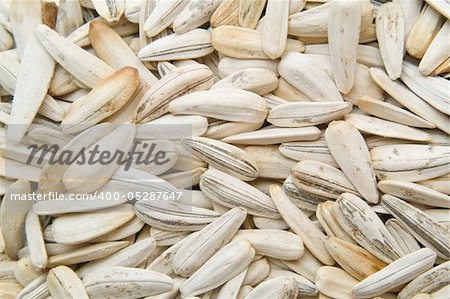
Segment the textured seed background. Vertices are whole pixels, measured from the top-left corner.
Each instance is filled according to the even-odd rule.
[[[450,2],[442,0],[51,0],[0,0],[0,195],[0,298],[44,299],[125,298],[280,299],[303,298],[434,298],[450,298],[450,121]],[[128,151],[135,140],[149,141],[168,154],[169,162],[163,165],[132,165],[128,170],[118,165],[53,165],[47,162],[26,164],[30,144],[60,145],[58,156],[67,149],[76,152],[96,146],[107,151]],[[178,201],[126,201],[129,192],[182,193]],[[69,201],[70,195],[94,192],[117,193],[124,199],[114,200]],[[36,201],[14,200],[14,196],[34,193],[60,192],[67,201]],[[188,128],[188,135],[172,128]]]

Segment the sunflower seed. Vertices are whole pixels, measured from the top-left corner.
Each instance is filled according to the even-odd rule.
[[[349,180],[364,198],[369,202],[374,203],[378,203],[378,191],[376,187],[376,181],[370,156],[367,146],[362,136],[353,125],[347,122],[339,121],[332,121],[329,125],[325,132],[325,139],[327,144],[334,159],[346,175]]]
[[[169,277],[163,274],[154,271],[143,269],[137,269],[122,267],[107,267],[93,272],[84,278],[82,281],[90,298],[122,298],[126,296],[130,298],[139,298],[170,291],[173,286],[173,280]]]
[[[436,254],[428,248],[423,248],[415,252],[409,254],[393,262],[384,268],[368,277],[356,285],[352,290],[352,295],[357,298],[368,298],[380,295],[406,282],[410,281],[424,272],[432,268],[436,257]]]
[[[335,214],[339,223],[348,234],[360,245],[383,262],[390,263],[403,255],[403,253],[393,237],[387,229],[381,220],[371,208],[368,204],[358,197],[349,193],[343,193],[335,202]]]
[[[211,290],[223,284],[244,270],[251,262],[256,252],[246,240],[238,240],[230,243],[217,252],[181,285],[180,292],[183,297],[194,296]]]
[[[59,266],[50,270],[47,277],[47,285],[51,296],[58,298],[76,298],[85,299],[89,298],[89,297],[80,279],[71,269],[65,266]]]
[[[443,226],[435,221],[423,212],[400,199],[389,195],[383,195],[382,204],[385,209],[389,212],[416,238],[423,244],[432,249],[442,258],[448,258],[450,255],[449,231]]]

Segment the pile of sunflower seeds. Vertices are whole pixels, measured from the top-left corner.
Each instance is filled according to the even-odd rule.
[[[279,299],[304,298],[434,298],[450,298],[450,121],[450,2],[446,0],[330,0],[1,0],[0,5],[0,115],[1,131],[0,298],[44,299],[125,298]],[[30,144],[59,145],[56,155],[94,147],[127,152],[135,140],[150,140],[168,154],[169,163],[147,167],[134,164],[128,169],[122,165],[61,164],[29,162]],[[72,194],[95,194],[100,191],[119,193],[120,199],[79,201],[68,200]],[[128,197],[129,192],[181,194],[177,200],[139,200],[141,196]],[[16,200],[32,194],[50,195],[59,191],[67,200]],[[189,137],[165,126],[189,127]]]

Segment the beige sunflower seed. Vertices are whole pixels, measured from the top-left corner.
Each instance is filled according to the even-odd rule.
[[[219,216],[216,212],[206,209],[194,207],[190,207],[189,205],[176,202],[163,202],[155,201],[155,202],[143,200],[136,203],[135,207],[136,215],[144,222],[159,229],[171,231],[194,231],[199,230],[211,222]]]
[[[76,298],[85,299],[89,298],[84,286],[79,277],[69,268],[65,266],[58,266],[50,270],[47,277],[47,285],[50,293],[52,297],[59,298]]]
[[[241,27],[253,29],[256,27],[257,23],[261,16],[267,1],[268,0],[258,0],[254,1],[248,0],[239,0],[239,24]]]
[[[320,38],[322,42],[311,42],[315,44],[326,42],[328,22],[331,5],[329,2],[321,5],[290,15],[289,20],[289,34],[300,37],[303,39],[308,38]],[[373,21],[373,5],[369,2],[365,1],[361,1],[361,36]]]
[[[445,262],[440,265],[436,266],[417,277],[406,286],[402,290],[398,295],[398,299],[404,299],[412,297],[416,294],[423,293],[431,293],[442,288],[449,284],[450,262]]]
[[[308,217],[292,203],[282,189],[276,185],[272,185],[270,190],[271,196],[275,204],[283,218],[295,233],[300,236],[306,246],[314,255],[318,259],[323,263],[332,265],[334,261],[324,246],[325,236],[312,222]]]
[[[54,60],[50,57],[37,38],[33,35],[31,36],[23,54],[21,67],[17,77],[17,81],[14,94],[14,99],[8,123],[7,138],[13,141],[18,142],[22,139],[44,100],[46,94],[54,71],[55,64]],[[28,84],[31,82],[35,82],[35,84]]]
[[[337,102],[342,101],[342,97],[334,84],[325,72],[308,56],[301,53],[289,53],[284,56],[279,65],[279,73],[284,79],[304,93],[314,101],[335,101]]]
[[[139,51],[138,56],[142,61],[160,61],[175,60],[190,59],[202,57],[212,53],[214,49],[211,44],[211,35],[209,31],[202,29],[195,29],[183,34],[172,34],[161,38],[147,45]]]
[[[253,215],[276,219],[280,217],[271,199],[271,198],[252,186],[234,177],[215,169],[208,169],[203,175],[200,182],[200,189],[213,201],[230,208],[237,206],[241,206],[247,209],[248,214]]]
[[[405,139],[410,140],[428,142],[431,138],[429,134],[421,130],[413,128],[408,127],[408,126],[385,120],[375,117],[368,116],[355,113],[350,113],[345,116],[345,120],[356,128],[361,132],[368,134],[376,135],[389,138]]]
[[[234,208],[229,211],[203,228],[203,229],[193,235],[181,245],[180,249],[173,255],[172,264],[174,272],[182,276],[187,277],[191,275],[196,271],[212,256],[224,245],[228,243],[236,232],[244,220],[246,215],[244,208]]]
[[[242,282],[242,285],[246,285],[255,286],[259,284],[262,281],[269,275],[270,267],[266,259],[262,257],[262,259],[252,262],[249,266]]]
[[[386,264],[375,257],[363,248],[340,239],[339,238],[329,236],[326,241],[325,244],[329,252],[340,266],[349,274],[360,281],[384,268]]]
[[[137,57],[117,33],[109,26],[103,22],[94,20],[95,21],[90,22],[89,29],[89,37],[96,54],[104,61],[113,68],[118,69],[127,66],[132,66],[138,70],[140,78],[145,81],[148,85],[152,86],[158,82],[158,80]]]
[[[436,11],[433,7],[426,3],[423,7],[415,23],[412,28],[406,41],[406,49],[408,53],[413,57],[422,58],[427,49],[444,22],[445,18]]]
[[[404,253],[408,254],[420,249],[419,245],[415,238],[410,234],[398,220],[392,218],[385,222],[386,227],[391,233],[397,243],[401,248]]]
[[[279,144],[285,142],[292,142],[304,140],[314,140],[319,138],[320,134],[320,130],[318,128],[310,126],[312,127],[294,128],[280,128],[274,127],[264,128],[260,130],[251,132],[242,133],[237,135],[225,137],[222,141],[235,144],[256,145],[262,145]]]
[[[339,121],[334,121],[329,124],[324,136],[331,154],[337,163],[346,175],[349,180],[362,196],[369,202],[374,203],[378,203],[378,191],[376,185],[376,181],[370,156],[367,146],[362,136],[355,127],[347,122]]]
[[[351,90],[353,86],[357,56],[357,46],[359,41],[361,17],[361,3],[353,1],[336,1],[331,4],[328,16],[328,24],[327,28],[331,62],[334,76],[334,80],[339,91],[346,95]]]
[[[92,88],[104,78],[113,73],[113,69],[104,62],[76,45],[54,31],[45,25],[39,25],[34,31],[40,42],[51,56],[73,76],[80,82],[86,86]]]
[[[183,10],[187,6],[189,2],[188,0],[176,0],[172,1],[156,2],[154,8],[151,12],[148,17],[145,21],[143,29],[148,36],[152,37],[156,35],[171,25],[177,17]]]
[[[384,67],[383,63],[379,49],[375,47],[366,45],[362,45],[358,44],[357,47],[357,52],[356,54],[357,58],[357,62],[364,65],[368,67],[378,66],[379,67]],[[328,44],[311,44],[305,46],[305,54],[313,54],[330,55],[329,46]]]
[[[75,91],[79,90],[79,86],[82,85],[81,83],[76,81],[74,77],[65,70],[61,65],[57,64],[55,67],[54,73],[49,86],[48,91],[52,96],[62,96]]]
[[[254,59],[241,59],[229,57],[223,57],[219,62],[218,67],[221,78],[227,77],[235,73],[249,69],[263,69],[267,71],[270,71],[278,75],[278,60]]]
[[[450,14],[449,12],[450,6],[448,2],[437,3],[434,1],[425,0],[426,2],[434,8],[440,13],[448,19],[450,18]]]
[[[27,214],[25,220],[25,230],[26,238],[30,252],[30,262],[35,268],[40,270],[46,268],[48,261],[48,256],[46,251],[42,229],[39,217],[34,211],[30,210]]]
[[[437,207],[450,208],[450,197],[447,195],[418,184],[408,182],[391,180],[386,180],[378,182],[378,187],[382,192],[390,195],[395,196],[410,202],[413,202]]]
[[[432,268],[437,255],[430,248],[423,248],[400,258],[374,274],[368,277],[356,285],[352,290],[352,295],[357,298],[368,298],[380,295],[393,289],[398,286],[415,278],[424,272]]]
[[[211,16],[210,23],[213,28],[225,25],[239,25],[239,0],[223,0]]]
[[[208,22],[216,9],[217,9],[222,2],[222,0],[194,0],[189,2],[187,5],[175,19],[172,25],[174,32],[180,34],[187,32],[196,28]]]
[[[422,211],[414,207],[402,200],[389,195],[383,195],[382,206],[395,217],[419,242],[434,250],[437,253],[439,257],[448,259],[450,255],[450,244],[449,231],[442,225],[435,221]]]
[[[348,234],[360,245],[376,257],[384,262],[389,263],[399,258],[403,253],[393,237],[387,229],[381,220],[367,203],[355,195],[348,193],[344,193],[335,201],[335,214],[339,223]]]
[[[373,98],[369,97],[362,97],[358,102],[358,108],[367,113],[378,117],[384,119],[401,124],[415,127],[426,128],[435,128],[435,125],[408,111],[386,102],[383,102]]]
[[[269,229],[253,229],[249,230],[240,230],[235,234],[234,240],[247,240],[252,246],[258,254],[282,260],[295,260],[301,257],[303,254],[304,249],[302,239],[296,235],[292,233],[279,230]]]
[[[47,270],[36,270],[31,263],[30,259],[29,257],[25,257],[13,263],[15,263],[15,267],[13,270],[13,278],[15,278],[21,285],[25,287],[29,284],[35,279],[41,275]]]
[[[441,112],[446,114],[450,114],[448,110],[448,106],[450,103],[450,101],[447,96],[447,91],[449,87],[448,81],[442,78],[438,77],[425,77],[420,73],[418,68],[413,64],[409,62],[405,61],[403,64],[403,70],[402,74],[401,79],[411,90],[432,106]],[[450,22],[448,22],[448,30],[450,34]],[[450,57],[450,51],[449,54]]]
[[[324,294],[333,298],[342,298],[349,299],[353,298],[351,292],[353,287],[357,285],[358,281],[343,270],[337,267],[323,266],[318,271],[316,277],[316,286],[319,291]]]
[[[118,206],[96,211],[84,213],[77,213],[67,214],[57,217],[52,224],[52,231],[55,238],[56,242],[66,244],[79,244],[93,239],[110,232],[124,224],[133,218],[134,214],[133,207],[127,204],[123,204]]]
[[[405,23],[403,11],[400,4],[392,2],[393,3],[386,3],[380,6],[377,11],[376,24],[376,32],[381,54],[385,68],[389,76],[393,80],[398,79],[402,72],[402,64],[404,52],[405,28]]]
[[[181,295],[184,297],[201,294],[217,287],[223,284],[247,268],[255,255],[255,251],[247,241],[243,240],[238,240],[230,243],[217,252],[181,285],[180,290]]]
[[[58,10],[57,18],[55,26],[56,31],[60,33],[61,35],[66,36],[82,25],[84,21],[83,19],[82,10],[79,1],[66,1],[64,0],[59,3]]]
[[[326,123],[332,120],[337,119],[350,112],[353,104],[341,102],[323,102],[319,103],[311,102],[298,102],[296,103],[288,103],[279,105],[271,109],[267,118],[267,121],[274,125],[282,127],[301,127]]]
[[[213,46],[216,50],[224,55],[235,58],[246,59],[270,59],[264,52],[262,43],[263,41],[262,33],[252,29],[234,26],[224,25],[226,26],[221,26],[214,29],[211,36],[211,41]],[[300,52],[304,52],[304,44],[299,40],[287,38],[285,54],[290,51]]]
[[[271,71],[266,69],[254,68],[247,68],[234,73],[215,83],[211,88],[212,89],[233,88],[246,90],[260,95],[263,95],[273,90],[277,87],[278,83],[278,79],[275,73]]]
[[[195,91],[206,90],[210,88],[213,83],[213,73],[204,65],[188,65],[173,69],[169,72],[156,84],[147,92],[143,96],[139,103],[135,112],[134,118],[136,122],[147,122],[156,118],[168,112],[168,106],[171,101],[181,96]]]
[[[325,202],[319,203],[315,212],[316,217],[325,232],[326,232],[327,236],[331,236],[336,237],[351,244],[356,244],[354,240],[350,236],[342,227],[339,223],[335,215],[334,206],[334,201],[327,201]]]
[[[246,181],[255,179],[258,175],[258,168],[256,162],[244,151],[239,148],[217,140],[201,137],[195,137],[182,140],[182,144],[192,150],[194,154],[212,166],[219,170],[234,176],[242,180]]]
[[[128,246],[129,242],[125,241],[120,241],[116,242],[106,242],[84,246],[69,252],[62,253],[50,256],[48,260],[48,267],[50,268],[61,265],[73,265],[87,262],[103,258],[110,255],[127,246]]]
[[[31,184],[27,181],[20,180],[10,185],[6,190],[3,199],[0,211],[0,223],[1,233],[5,242],[4,253],[12,258],[16,258],[18,250],[23,246],[24,241],[23,230],[25,226],[25,218],[33,203],[33,201],[14,200],[14,196],[21,195],[26,195],[31,193]]]
[[[73,103],[70,108],[61,124],[62,129],[66,133],[76,133],[86,129],[118,111],[122,107],[129,101],[139,84],[139,75],[135,68],[128,67],[124,67],[106,78],[97,84],[95,88],[87,95],[81,99]]]
[[[195,92],[181,97],[174,100],[169,104],[169,109],[172,114],[177,115],[189,114],[194,115],[198,115],[231,121],[256,123],[264,120],[267,114],[267,105],[263,98],[257,95],[247,91],[235,89],[220,89],[216,90]],[[223,99],[227,99],[226,103]]]
[[[447,47],[440,47],[439,45],[445,42],[446,36],[450,35],[450,22],[447,20],[431,42],[423,57],[420,62],[419,67],[421,73],[428,76],[432,72],[437,68],[449,58],[450,54]]]
[[[109,255],[99,259],[93,260],[89,262],[78,268],[77,273],[79,277],[83,278],[103,268],[118,266],[129,267],[135,267],[147,259],[151,252],[155,249],[156,245],[155,238],[148,237],[121,249]]]
[[[377,176],[380,180],[397,180],[413,182],[434,178],[448,173],[448,166],[450,162],[449,148],[446,146],[431,146],[419,144],[394,144],[381,146],[372,149],[370,153]]]
[[[264,122],[265,121],[247,123],[241,122],[231,122],[220,120],[212,120],[209,124],[207,131],[202,136],[215,139],[222,139],[229,136],[238,134],[246,132],[249,132],[260,129]]]
[[[341,194],[346,192],[359,195],[358,191],[353,186],[342,171],[326,164],[320,162],[304,160],[295,165],[291,170],[294,184],[299,188],[322,197],[337,199]]]
[[[262,34],[262,45],[264,53],[272,59],[279,58],[285,51],[287,39],[288,25],[288,17],[289,11],[290,1],[286,1],[268,0]]]
[[[124,267],[106,267],[91,273],[82,280],[90,299],[91,298],[124,298],[124,296],[131,298],[139,298],[162,293],[170,291],[173,286],[173,280],[166,275],[154,271],[143,269],[136,269]]]
[[[94,0],[96,1],[92,1],[92,3],[95,9],[99,15],[109,22],[114,22],[119,20],[123,14],[125,9],[125,1],[123,0]]]

